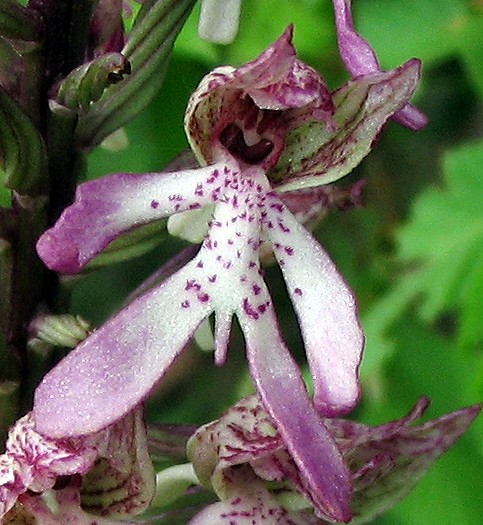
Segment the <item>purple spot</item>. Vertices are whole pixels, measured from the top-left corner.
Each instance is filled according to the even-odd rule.
[[[252,287],[252,289],[254,293],[254,295],[259,295],[261,291],[261,287],[256,284],[255,283]]]
[[[155,200],[152,200],[150,204],[151,208],[156,209],[159,207],[159,202]]]
[[[198,209],[202,206],[198,203],[193,203],[189,205],[188,209],[191,210]]]
[[[190,307],[190,302],[187,300],[186,300],[181,303],[182,308],[186,308],[185,309]]]
[[[281,222],[279,222],[278,225],[281,230],[285,233],[289,233],[290,231],[291,230],[287,227]]]
[[[168,200],[171,201],[182,201],[185,199],[179,194],[174,194],[169,196],[168,195]]]
[[[243,307],[246,314],[253,319],[257,320],[259,318],[259,314],[257,312],[250,303],[248,299],[249,298],[244,298],[243,303]]]
[[[227,245],[233,245],[234,243],[233,239],[228,239],[227,243],[229,244]]]
[[[297,287],[297,288],[294,289],[294,293],[297,295],[302,296],[303,294],[302,290],[301,289]]]
[[[232,265],[232,264],[229,260],[227,263],[226,261],[223,265],[223,266],[225,269],[229,269]]]
[[[207,293],[199,293],[197,297],[200,302],[204,303],[208,301],[210,297],[209,296]]]
[[[280,212],[283,212],[283,205],[280,203],[274,203],[269,206],[273,209],[275,209]]]
[[[248,265],[249,270],[250,269],[254,269],[253,268],[257,267],[257,266],[256,262],[252,261],[250,261]]]
[[[243,283],[247,281],[247,277],[246,275],[242,275],[239,280],[240,280],[241,283]]]
[[[209,277],[208,278],[209,282],[214,283],[216,281],[217,277],[217,275],[215,274]]]
[[[292,256],[294,252],[294,250],[293,248],[289,246],[285,246],[284,248],[284,252],[285,251],[287,255]]]
[[[199,261],[198,262],[196,266],[199,268],[203,268],[204,266],[203,260],[202,262],[201,260]]]
[[[267,304],[262,304],[258,306],[257,310],[262,314],[266,311],[269,304],[270,303],[265,303]]]
[[[203,196],[204,194],[203,185],[200,183],[198,183],[195,190],[195,195],[198,196]]]
[[[197,291],[198,291],[201,289],[201,285],[198,283],[193,279],[191,280],[187,280],[185,288],[186,291],[193,289]]]

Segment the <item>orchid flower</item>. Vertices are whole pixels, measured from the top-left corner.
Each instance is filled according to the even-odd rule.
[[[141,408],[137,408],[114,425],[93,435],[58,440],[45,437],[36,432],[32,412],[17,421],[10,431],[6,446],[6,451],[0,458],[0,521],[7,523],[12,515],[34,516],[43,525],[57,524],[90,525],[95,522],[103,525],[107,525],[140,513],[149,505],[154,493],[154,471],[148,454],[146,431]],[[93,514],[109,517],[105,519],[96,518]]]
[[[54,271],[77,273],[117,236],[136,227],[171,215],[171,229],[183,223],[193,226],[203,243],[197,255],[177,272],[126,307],[82,343],[45,377],[36,393],[34,410],[38,431],[56,438],[93,432],[113,423],[146,397],[187,343],[201,322],[215,312],[215,362],[222,365],[226,357],[232,316],[236,315],[245,337],[250,371],[262,399],[301,469],[311,473],[320,506],[325,504],[335,519],[348,520],[348,475],[338,451],[316,411],[330,417],[350,410],[359,399],[358,370],[363,344],[354,297],[325,251],[297,220],[284,203],[284,192],[305,191],[341,178],[363,159],[386,120],[408,101],[419,80],[419,63],[413,60],[392,71],[358,78],[331,94],[319,74],[296,58],[291,27],[255,60],[238,68],[220,67],[205,77],[189,101],[185,122],[188,138],[201,168],[138,175],[122,173],[82,184],[78,189],[75,203],[65,210],[56,225],[41,236],[37,246],[40,257]],[[284,344],[259,260],[262,246],[271,248],[282,271],[301,329],[314,382],[314,406],[308,398],[300,370]],[[321,443],[325,454],[308,444]]]
[[[333,0],[335,15],[338,43],[341,57],[351,76],[356,78],[360,76],[374,73],[381,72],[379,61],[373,49],[367,41],[357,33],[354,27],[353,19],[351,9],[351,0]],[[427,116],[417,108],[408,102],[392,116],[392,119],[402,125],[412,130],[417,131],[423,128],[427,123]]]
[[[312,496],[311,478],[298,468],[275,425],[256,396],[250,396],[229,409],[220,419],[198,429],[188,442],[188,454],[200,482],[207,488],[214,491],[221,501],[207,507],[191,520],[190,525],[285,525],[327,525],[325,510],[317,506]],[[437,458],[452,446],[480,411],[480,406],[469,407],[417,426],[412,426],[423,414],[429,403],[428,398],[421,398],[408,416],[396,421],[374,427],[342,419],[326,419],[325,423],[350,468],[352,491],[351,504],[354,524],[367,523],[393,506],[409,492]]]

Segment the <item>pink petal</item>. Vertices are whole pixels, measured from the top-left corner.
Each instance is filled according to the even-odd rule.
[[[85,474],[92,466],[97,457],[95,442],[91,440],[75,441],[63,440],[57,441],[41,435],[35,430],[34,419],[31,412],[20,418],[10,430],[6,446],[6,454],[17,462],[18,467],[17,472],[26,488],[36,492],[42,492],[53,487],[58,476],[68,476],[76,474]]]
[[[317,114],[317,120],[329,120],[334,110],[330,91],[324,81],[317,72],[296,58],[296,52],[292,42],[293,27],[289,26],[281,37],[254,60],[243,65],[237,69],[226,67],[217,68],[205,77],[190,99],[185,118],[185,125],[188,137],[193,150],[198,158],[208,163],[213,162],[216,157],[213,142],[217,140],[215,127],[218,135],[225,126],[234,122],[238,118],[230,102],[230,97],[234,96],[239,100],[246,92],[258,108],[274,110],[301,109],[309,115]]]
[[[298,367],[282,341],[277,324],[274,311],[270,308],[257,319],[238,313],[240,324],[245,335],[250,371],[266,409],[274,420],[286,446],[306,482],[307,495],[321,513],[331,519],[348,522],[351,518],[349,473],[333,440],[310,401]]]
[[[357,33],[354,27],[353,19],[351,9],[351,0],[333,0],[336,21],[337,35],[341,57],[352,77],[356,77],[382,71],[377,57],[373,49],[367,41]],[[427,124],[427,117],[419,110],[408,102],[402,109],[395,113],[393,119],[400,124],[415,131],[422,129]]]
[[[55,225],[41,236],[37,244],[37,252],[48,267],[56,271],[67,273],[77,273],[98,253],[119,235],[133,228],[185,210],[198,208],[210,202],[211,196],[204,188],[208,180],[218,171],[223,168],[224,164],[199,169],[145,174],[116,174],[82,184],[78,188],[75,202],[65,210]]]
[[[187,289],[187,283],[196,272],[194,260],[158,287],[136,300],[96,331],[47,374],[38,388],[35,396],[34,413],[38,431],[52,437],[74,436],[96,432],[119,419],[147,396],[155,384],[166,372],[173,361],[189,340],[200,323],[212,311],[211,300],[205,297],[199,298],[196,288]]]
[[[7,454],[2,454],[0,457],[0,523],[3,517],[15,504],[19,495],[25,492],[27,488],[21,474],[22,469],[19,463],[14,458]]]
[[[357,402],[359,397],[358,369],[362,356],[364,338],[359,324],[355,299],[351,291],[326,253],[318,243],[285,207],[278,208],[272,205],[268,218],[275,227],[267,229],[267,234],[274,248],[274,253],[282,270],[292,302],[295,308],[300,325],[311,372],[314,378],[314,402],[321,414],[332,416],[351,410]]]

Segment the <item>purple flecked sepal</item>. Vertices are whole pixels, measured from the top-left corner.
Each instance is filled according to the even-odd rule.
[[[81,508],[79,496],[92,513],[123,518],[142,512],[149,504],[154,494],[154,472],[148,452],[146,430],[141,406],[108,428],[98,433],[78,438],[53,439],[41,435],[36,431],[33,413],[28,414],[16,422],[9,433],[5,453],[0,456],[0,520],[18,503],[40,523],[47,525],[71,523],[78,525],[92,525],[94,516],[88,514]],[[50,491],[58,508],[54,511],[45,502],[42,495]],[[50,490],[58,487],[59,481],[63,481],[64,491]]]
[[[379,61],[373,49],[367,41],[355,31],[351,8],[351,0],[333,0],[336,23],[337,35],[340,53],[342,59],[352,77],[355,78],[365,75],[382,72]],[[422,129],[427,123],[427,118],[425,114],[410,103],[408,101],[403,107],[396,112],[392,118],[400,124],[414,131]]]
[[[191,520],[190,525],[228,525],[231,518],[238,524],[260,525],[270,523],[313,525],[325,525],[333,522],[334,515],[329,520],[324,508],[320,508],[311,496],[311,478],[289,448],[284,438],[282,429],[273,419],[254,395],[242,400],[227,411],[221,418],[198,429],[188,442],[188,453],[201,483],[215,492],[222,501],[209,506]],[[408,416],[392,422],[373,427],[343,419],[323,419],[329,436],[323,443],[334,441],[350,471],[351,498],[350,505],[354,523],[368,523],[393,506],[408,493],[439,456],[448,450],[468,427],[481,410],[479,405],[466,408],[422,424],[416,424],[428,406],[428,398],[421,398]],[[293,508],[285,506],[280,497],[284,492],[304,495],[306,504]],[[275,516],[273,522],[267,516]]]

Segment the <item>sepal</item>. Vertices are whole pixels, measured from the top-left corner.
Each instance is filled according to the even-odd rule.
[[[136,20],[122,53],[131,64],[133,73],[120,84],[110,87],[99,100],[91,105],[88,112],[80,117],[76,133],[78,142],[85,147],[95,146],[114,131],[128,122],[149,103],[163,82],[174,41],[195,4],[195,0],[151,0],[145,2]]]
[[[87,111],[92,103],[100,99],[106,88],[123,80],[124,76],[131,74],[131,66],[128,60],[120,53],[108,53],[76,68],[61,82],[57,89],[55,94],[50,98],[56,103],[73,110],[81,109]]]
[[[420,73],[420,62],[414,59],[397,68],[388,72],[362,76],[346,84],[334,93],[333,97],[336,109],[333,119],[336,129],[329,129],[321,122],[309,122],[294,129],[288,134],[285,149],[277,165],[269,174],[270,178],[278,183],[278,191],[294,190],[322,185],[336,181],[351,172],[371,150],[387,120],[409,100],[418,85]]]

